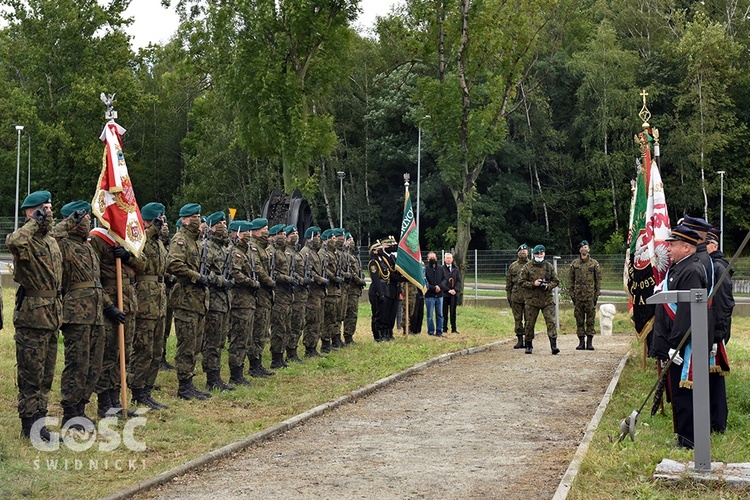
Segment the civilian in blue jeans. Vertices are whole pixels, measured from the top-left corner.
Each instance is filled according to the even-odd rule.
[[[443,332],[443,310],[442,306],[443,296],[443,290],[447,287],[446,278],[442,266],[438,265],[436,255],[433,251],[428,254],[428,261],[425,270],[426,285],[427,289],[424,299],[427,311],[427,321],[428,335],[442,336]],[[433,319],[434,314],[436,317],[436,323]]]

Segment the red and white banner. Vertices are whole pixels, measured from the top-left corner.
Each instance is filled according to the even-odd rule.
[[[95,195],[92,201],[92,212],[115,241],[123,246],[136,256],[140,256],[141,250],[145,242],[145,231],[139,208],[128,172],[122,148],[122,135],[127,131],[114,121],[108,121],[100,137],[105,144],[102,171],[100,175]]]

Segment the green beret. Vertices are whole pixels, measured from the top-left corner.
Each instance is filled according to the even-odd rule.
[[[49,191],[35,191],[27,196],[22,204],[21,208],[32,208],[36,207],[45,203],[52,203],[51,195]]]
[[[532,251],[532,254],[537,254],[542,253],[546,251],[545,247],[543,245],[539,244],[534,247]]]
[[[179,212],[179,217],[189,217],[201,213],[201,205],[196,203],[188,203],[181,208]]]
[[[296,226],[294,225],[287,225],[284,230],[286,234],[286,235],[290,235],[291,233],[298,232],[298,230]]]
[[[352,233],[346,232],[345,237],[346,240],[351,239],[353,238],[351,234]]]
[[[235,220],[230,223],[229,227],[229,231],[244,232],[250,230],[250,222],[245,220]]]
[[[264,227],[268,226],[268,220],[265,218],[257,218],[250,222],[250,230],[258,230],[263,228]]]
[[[165,212],[165,207],[163,204],[155,202],[150,202],[141,208],[141,215],[142,219],[150,221],[156,218]]]
[[[524,249],[528,250],[528,245],[524,243],[518,247],[517,251],[520,251]]]
[[[343,228],[334,228],[336,229],[332,229],[332,235],[335,236],[344,236],[345,234],[345,229]]]
[[[320,228],[316,226],[311,226],[306,230],[304,234],[304,238],[309,239],[314,237],[314,235],[322,233],[321,232],[321,228]]]
[[[215,212],[206,217],[206,224],[210,227],[212,227],[218,223],[223,220],[226,220],[226,216],[224,212],[222,211],[218,211],[220,212]]]
[[[61,209],[61,213],[63,217],[67,217],[77,210],[85,210],[87,213],[91,214],[91,204],[87,202],[82,200],[71,202],[65,205]]]
[[[330,229],[326,229],[328,230],[323,231],[321,235],[321,239],[325,241],[325,240],[329,239],[332,235],[332,230]]]
[[[182,223],[181,219],[179,217],[175,223],[175,227],[177,228],[181,227]]]
[[[284,223],[275,225],[269,229],[269,236],[273,236],[277,235],[283,231],[286,226]]]
[[[579,243],[578,247],[579,249],[583,246],[589,246],[589,244],[587,240],[583,240]]]

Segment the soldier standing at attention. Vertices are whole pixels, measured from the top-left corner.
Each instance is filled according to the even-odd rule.
[[[518,339],[514,349],[521,349],[525,347],[524,341],[525,327],[525,301],[528,291],[520,285],[521,273],[524,267],[528,262],[528,246],[524,243],[519,246],[517,252],[517,260],[512,263],[509,267],[506,276],[506,296],[514,317],[515,325],[515,333]]]
[[[231,268],[231,261],[227,262],[230,251],[225,212],[214,212],[206,218],[206,225],[210,235],[207,245],[207,267],[213,283],[209,287],[209,307],[206,316],[202,348],[202,367],[207,379],[206,390],[230,391],[235,389],[223,381],[220,374],[221,360],[221,353],[226,341],[230,325],[230,300],[233,283],[230,276]]]
[[[6,237],[6,245],[13,256],[14,270],[14,279],[18,284],[13,320],[15,331],[18,397],[18,413],[21,420],[21,437],[31,438],[31,427],[36,420],[45,418],[47,413],[48,394],[53,381],[57,350],[57,334],[62,318],[62,307],[61,294],[63,274],[61,251],[55,239],[48,234],[52,221],[52,201],[49,191],[37,191],[27,196],[20,208],[25,209],[27,220],[23,226]],[[51,437],[46,426],[41,426],[38,437],[45,441],[50,441]]]
[[[594,350],[593,343],[593,336],[596,332],[594,327],[596,314],[596,306],[601,289],[602,272],[599,263],[589,255],[590,248],[587,241],[583,240],[578,246],[580,257],[572,262],[570,267],[568,284],[570,297],[574,305],[574,313],[579,343],[575,350]]]
[[[327,229],[321,233],[322,248],[318,251],[324,266],[323,272],[329,281],[326,290],[326,294],[324,302],[323,323],[321,333],[321,353],[330,353],[332,349],[332,340],[334,333],[338,334],[337,330],[339,313],[338,309],[341,295],[340,282],[337,282],[336,271],[336,265],[337,255],[335,251],[336,241],[332,229]]]
[[[376,242],[371,245],[368,264],[368,269],[371,280],[368,292],[368,297],[371,307],[371,328],[374,340],[381,343],[384,339],[380,336],[383,329],[383,313],[382,302],[384,295],[384,288],[387,284],[389,277],[387,273],[387,268],[382,261],[382,243],[377,239]]]
[[[304,256],[301,251],[297,249],[299,238],[299,234],[296,226],[292,225],[285,226],[285,232],[289,251],[293,253],[295,267],[294,271],[295,277],[295,282],[293,285],[293,298],[291,310],[289,340],[286,346],[286,361],[302,362],[302,359],[298,357],[297,349],[299,342],[305,327],[306,305],[308,301],[309,295],[308,289],[309,283],[306,282]],[[309,274],[309,263],[307,267]]]
[[[171,241],[167,261],[167,272],[176,276],[177,280],[169,298],[174,312],[175,333],[177,338],[177,349],[175,360],[178,382],[177,397],[187,400],[197,399],[204,400],[211,397],[211,393],[200,391],[192,382],[196,366],[196,355],[200,352],[206,314],[209,303],[209,277],[200,272],[202,251],[200,239],[201,207],[198,203],[189,203],[180,208],[181,228]]]
[[[250,250],[255,266],[256,275],[260,285],[257,295],[257,304],[252,332],[253,336],[248,348],[247,354],[250,364],[250,376],[257,378],[267,378],[275,373],[266,369],[262,364],[262,353],[270,337],[269,327],[270,323],[270,316],[276,283],[272,276],[272,268],[268,250],[269,236],[268,221],[264,218],[256,218],[250,224],[252,236],[252,243]]]
[[[521,273],[520,285],[529,291],[525,304],[525,316],[526,320],[525,331],[525,354],[532,354],[535,323],[541,310],[545,320],[552,354],[556,355],[560,352],[557,346],[557,333],[554,306],[554,301],[552,290],[559,285],[559,280],[552,264],[545,260],[545,247],[541,245],[536,245],[533,250],[533,259],[524,266]]]
[[[249,256],[250,222],[234,220],[229,226],[230,238],[236,243],[232,252],[232,263],[231,276],[235,283],[231,295],[231,320],[229,334],[228,360],[230,371],[230,377],[229,382],[236,385],[249,386],[251,382],[244,378],[244,362],[252,337],[257,299],[256,295],[260,285],[255,278],[255,271]]]
[[[395,269],[396,263],[397,242],[393,236],[388,236],[383,242],[383,261],[387,269],[389,277],[385,286],[385,290],[383,303],[384,309],[382,338],[386,341],[390,341],[394,340],[393,332],[399,307],[399,297],[401,293],[401,283],[403,279],[400,273]]]
[[[345,242],[347,274],[350,276],[347,285],[346,304],[344,314],[344,341],[346,346],[354,343],[353,336],[356,330],[359,302],[362,292],[366,284],[363,275],[360,262],[358,257],[353,254],[356,250],[353,237],[350,233],[346,233],[345,238]]]
[[[274,275],[277,286],[274,292],[274,300],[271,309],[271,318],[270,325],[271,329],[270,350],[272,357],[271,369],[275,369],[287,367],[284,357],[286,346],[290,341],[290,334],[291,322],[290,318],[293,299],[292,280],[294,271],[291,267],[292,254],[286,246],[285,224],[278,224],[269,229],[269,237],[273,239],[273,245],[271,252],[274,263]]]
[[[349,276],[346,270],[346,258],[344,246],[345,234],[345,229],[341,228],[334,228],[332,232],[334,246],[334,250],[336,255],[336,269],[334,283],[338,281],[339,295],[339,302],[337,309],[336,325],[332,332],[331,339],[331,347],[335,349],[346,347],[341,335],[345,313],[346,302],[348,293],[347,286],[347,282]]]
[[[172,328],[173,318],[173,310],[168,300],[167,303],[166,313],[162,343],[163,347],[159,370],[173,370],[176,368],[166,360],[166,344]],[[171,240],[167,219],[163,215],[163,225],[160,234],[160,239],[165,248],[168,250]],[[165,276],[165,292],[167,299],[170,297],[171,291],[176,281],[176,277],[168,272]],[[179,218],[175,225],[177,232],[181,222]]]
[[[65,218],[53,228],[50,234],[57,240],[62,254],[63,276],[63,305],[62,330],[65,353],[65,363],[61,379],[61,405],[63,409],[63,424],[76,417],[88,418],[85,414],[85,409],[101,371],[104,349],[104,326],[102,310],[107,310],[110,317],[124,321],[125,315],[113,305],[109,296],[101,290],[99,258],[87,240],[89,234],[91,205],[84,201],[75,201],[62,206],[61,213]],[[77,430],[84,430],[82,426],[74,425]]]
[[[313,226],[306,230],[305,235],[306,243],[300,254],[304,262],[303,264],[309,274],[306,278],[308,289],[308,299],[305,312],[305,328],[303,336],[303,343],[305,347],[305,357],[319,357],[320,353],[317,350],[318,341],[320,340],[323,321],[325,294],[328,281],[323,275],[323,269],[322,260],[319,252],[321,248],[321,228]]]

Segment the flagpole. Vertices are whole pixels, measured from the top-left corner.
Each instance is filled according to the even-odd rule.
[[[405,282],[404,289],[405,306],[404,317],[404,328],[403,335],[408,337],[409,327],[409,315],[410,311],[409,306],[409,286],[408,282]],[[410,174],[406,173],[404,175],[405,197],[404,206],[406,206],[406,201],[408,196],[409,190],[409,184]]]
[[[123,417],[127,416],[128,401],[127,400],[127,391],[125,349],[125,337],[124,324],[118,323],[119,362],[120,366],[120,381],[121,385],[120,398],[123,411]],[[118,308],[122,311],[124,310],[122,286],[122,266],[120,257],[115,259],[116,267],[116,278],[117,296]]]

